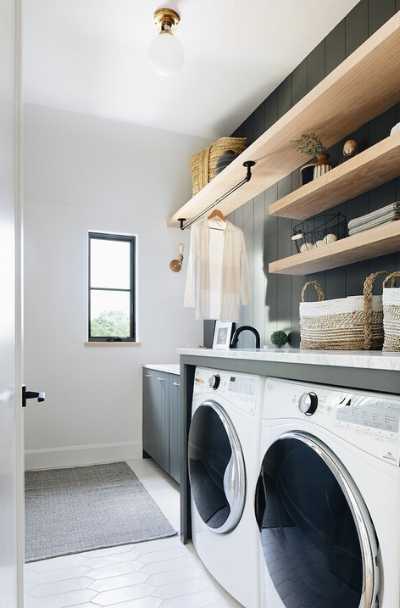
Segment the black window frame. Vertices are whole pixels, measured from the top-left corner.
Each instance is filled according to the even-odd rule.
[[[88,342],[136,342],[136,307],[135,303],[136,293],[136,237],[134,236],[97,232],[88,232]],[[91,240],[102,240],[124,242],[130,243],[130,289],[91,287]],[[116,336],[92,336],[91,331],[91,291],[109,291],[130,293],[130,333],[129,337],[124,338]]]

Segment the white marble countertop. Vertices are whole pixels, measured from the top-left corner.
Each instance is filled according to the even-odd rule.
[[[252,360],[259,361],[265,361],[330,366],[352,367],[382,370],[400,371],[400,353],[389,353],[378,351],[314,351],[291,348],[284,348],[280,349],[267,347],[259,350],[251,349],[239,349],[223,350],[200,348],[186,348],[178,349],[178,354],[183,355]]]
[[[162,372],[169,373],[177,375],[180,375],[180,365],[178,364],[146,364],[142,366],[144,367],[144,368]]]

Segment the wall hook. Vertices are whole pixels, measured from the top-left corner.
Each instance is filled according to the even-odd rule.
[[[178,250],[178,256],[169,263],[169,267],[171,271],[175,272],[179,272],[181,271],[184,257],[183,255],[184,249],[184,245],[183,243],[179,243]]]

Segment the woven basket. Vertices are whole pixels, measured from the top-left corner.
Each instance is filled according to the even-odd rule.
[[[214,178],[216,174],[217,164],[219,159],[223,154],[229,150],[239,154],[246,148],[246,138],[224,137],[214,142],[211,146],[192,156],[192,183],[193,195],[199,191]]]
[[[334,350],[381,350],[383,343],[383,315],[382,296],[373,296],[373,289],[376,278],[380,275],[387,274],[386,270],[368,275],[365,281],[362,296],[354,296],[333,300],[325,300],[325,295],[319,283],[315,281],[308,282],[304,286],[301,294],[300,315],[301,343],[302,348],[307,349]],[[312,288],[317,292],[318,302],[305,302],[304,300],[307,289]]]
[[[385,280],[383,284],[383,300],[384,322],[384,351],[393,352],[400,352],[400,289],[395,287],[396,279],[400,278],[400,272],[392,272]]]

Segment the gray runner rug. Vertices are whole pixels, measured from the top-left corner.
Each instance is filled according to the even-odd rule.
[[[96,549],[146,541],[174,536],[176,532],[131,469],[125,462],[111,464],[65,469],[26,472],[25,476],[26,526],[26,561],[29,562]]]

